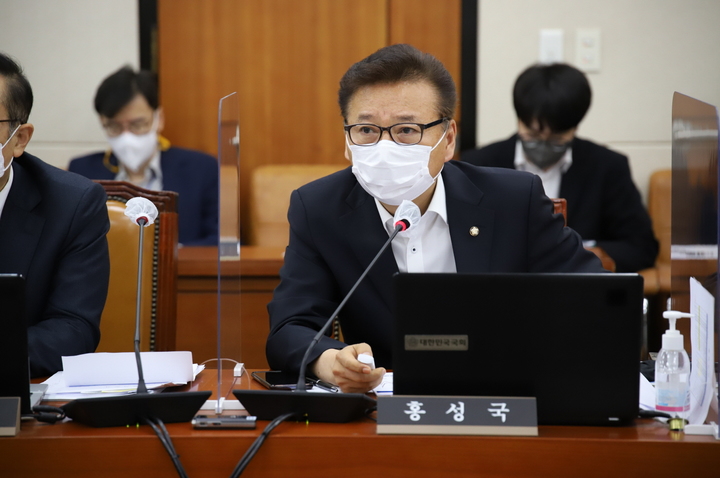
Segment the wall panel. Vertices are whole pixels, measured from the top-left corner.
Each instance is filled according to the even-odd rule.
[[[210,2],[195,0],[158,0],[159,70],[161,101],[166,112],[166,135],[174,144],[217,154],[217,105],[219,98],[233,91],[238,91],[240,103],[241,147],[241,213],[244,239],[248,237],[248,186],[252,168],[265,164],[329,163],[345,164],[342,122],[337,104],[338,80],[351,64],[389,43],[409,42],[443,60],[457,81],[459,77],[460,0],[434,2],[427,0],[365,0],[361,2],[333,0],[298,1],[294,0],[215,0]]]

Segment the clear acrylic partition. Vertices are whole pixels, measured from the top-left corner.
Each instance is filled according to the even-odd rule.
[[[240,171],[239,138],[239,111],[238,96],[235,92],[220,99],[218,115],[219,218],[218,269],[217,336],[218,371],[217,384],[217,392],[216,413],[221,413],[223,409],[223,398],[230,393],[232,386],[222,391],[222,368],[233,369],[238,362],[242,362],[240,346],[240,286],[239,282],[240,254],[240,229],[239,206]]]
[[[690,307],[689,278],[694,276],[715,298],[715,331],[720,330],[720,316],[717,274],[718,270],[718,199],[718,173],[718,111],[716,107],[676,92],[673,97],[672,114],[672,202],[671,263],[671,309],[688,312]],[[689,321],[679,321],[678,326],[684,336],[690,338]],[[715,354],[719,353],[716,334]],[[690,346],[686,337],[685,347]]]

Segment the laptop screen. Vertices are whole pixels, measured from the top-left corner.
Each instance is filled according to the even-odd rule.
[[[637,417],[638,407],[643,288],[643,278],[636,274],[399,274],[395,277],[396,319],[393,349],[394,394],[403,395],[518,396],[536,397],[539,424],[567,424],[590,425],[624,423]]]
[[[21,413],[26,414],[30,413],[30,378],[28,356],[28,345],[26,323],[24,311],[25,284],[23,278],[16,274],[0,274],[0,306],[3,332],[0,336],[0,362],[3,366],[3,378],[0,382],[0,397],[16,396],[21,398]]]

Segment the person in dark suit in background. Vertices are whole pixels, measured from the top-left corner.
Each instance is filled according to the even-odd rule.
[[[576,137],[577,128],[591,104],[591,90],[588,80],[582,72],[567,64],[532,65],[517,78],[513,92],[514,105],[518,120],[518,132],[506,140],[488,145],[480,149],[464,151],[461,155],[462,160],[475,165],[518,169],[536,174],[541,178],[547,196],[567,199],[567,224],[582,236],[585,245],[601,256],[605,253],[614,260],[617,272],[634,272],[653,266],[658,252],[658,243],[653,233],[650,219],[632,180],[627,157],[590,141]]]
[[[565,226],[562,216],[553,214],[553,203],[543,194],[541,180],[532,174],[502,169],[479,168],[452,160],[458,131],[453,117],[457,95],[452,77],[437,59],[408,45],[393,45],[381,49],[351,67],[340,80],[339,103],[345,123],[346,156],[353,166],[304,186],[292,193],[289,210],[290,236],[280,274],[281,280],[268,307],[271,329],[266,348],[271,368],[297,372],[306,348],[394,230],[393,215],[403,200],[413,201],[423,214],[413,230],[398,236],[374,266],[338,315],[347,344],[326,336],[311,350],[309,370],[322,380],[335,383],[345,392],[366,392],[380,383],[386,367],[392,367],[391,351],[393,314],[392,274],[399,272],[603,272],[598,257],[584,249],[579,235]],[[373,370],[356,359],[360,353],[373,354],[377,368]]]
[[[34,126],[28,122],[33,100],[32,88],[16,62],[0,53],[0,144],[2,148],[2,168],[0,172],[0,273],[19,273],[25,278],[25,301],[31,377],[47,376],[62,369],[61,357],[94,352],[100,340],[99,323],[107,295],[109,279],[109,257],[106,236],[109,226],[105,192],[101,186],[85,178],[51,166],[24,151],[34,132]]]
[[[170,146],[169,141],[161,136],[164,124],[164,113],[158,102],[157,85],[153,74],[147,71],[134,72],[130,67],[124,67],[107,77],[100,85],[95,96],[95,107],[110,144],[110,149],[74,159],[70,162],[69,170],[92,179],[109,179],[127,181],[149,190],[167,190],[179,193],[178,206],[179,242],[183,245],[217,245],[218,235],[218,163],[213,157],[201,152]]]

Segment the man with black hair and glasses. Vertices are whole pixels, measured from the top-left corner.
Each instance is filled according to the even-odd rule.
[[[409,45],[393,45],[381,49],[350,67],[340,82],[339,103],[344,122],[345,155],[353,166],[304,186],[292,193],[289,210],[290,235],[280,275],[281,280],[268,307],[271,327],[266,349],[271,368],[295,373],[311,340],[332,314],[394,230],[393,215],[403,200],[415,202],[422,215],[410,235],[398,235],[355,291],[339,315],[345,343],[325,335],[311,351],[309,370],[322,380],[336,384],[345,392],[366,392],[381,382],[385,368],[392,368],[391,350],[393,314],[392,275],[397,272],[603,272],[598,257],[584,249],[579,235],[565,226],[562,215],[554,215],[552,202],[543,194],[541,180],[533,174],[497,168],[480,168],[453,160],[458,128],[453,118],[457,92],[452,78],[441,62]],[[378,368],[373,369],[357,360],[359,353],[372,354]]]
[[[658,252],[658,244],[653,233],[650,218],[642,203],[640,195],[632,180],[627,157],[590,141],[575,137],[579,124],[589,108],[591,101],[591,87],[585,75],[568,64],[555,64],[530,66],[517,78],[513,92],[514,105],[518,120],[518,132],[506,140],[494,143],[477,150],[462,152],[461,159],[474,165],[510,168],[531,172],[541,177],[545,193],[550,197],[565,198],[567,202],[567,224],[580,234],[586,246],[601,256],[607,254],[614,260],[617,272],[634,272],[653,266]]]
[[[111,148],[70,161],[69,170],[95,180],[105,179],[127,181],[146,189],[178,192],[178,214],[179,242],[183,245],[218,245],[218,163],[213,157],[202,152],[171,146],[169,141],[161,135],[165,122],[164,113],[159,101],[156,80],[151,72],[142,70],[137,72],[126,66],[113,73],[103,80],[95,94],[94,105]]]
[[[109,276],[109,260],[106,236],[109,226],[105,193],[102,187],[83,177],[51,166],[25,151],[34,131],[34,125],[27,123],[33,103],[32,89],[18,64],[5,54],[0,53],[0,145],[2,149],[2,166],[0,170],[0,273],[20,273],[25,279],[25,309],[28,328],[28,349],[32,377],[46,376],[62,369],[61,357],[94,352],[100,340],[99,322],[107,295]]]

